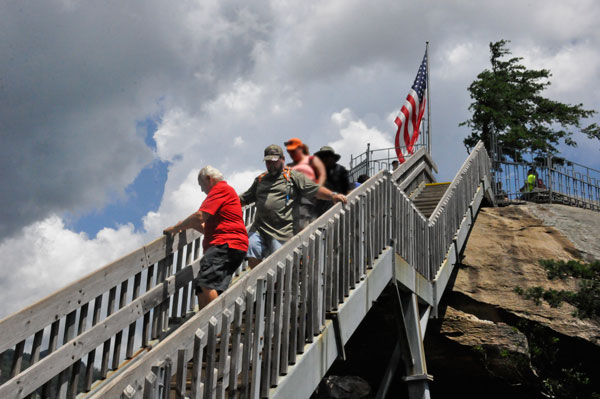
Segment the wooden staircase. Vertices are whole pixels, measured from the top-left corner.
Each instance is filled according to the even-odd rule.
[[[434,183],[426,184],[422,191],[413,199],[414,204],[421,212],[426,218],[429,218],[435,209],[440,200],[443,196],[447,189],[450,185],[450,182],[445,182],[443,183]]]

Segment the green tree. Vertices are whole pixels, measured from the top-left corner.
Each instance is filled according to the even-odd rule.
[[[582,104],[570,105],[547,99],[542,95],[545,88],[551,84],[548,79],[552,75],[548,69],[531,70],[520,64],[521,57],[505,58],[512,53],[506,46],[509,41],[501,40],[489,45],[491,56],[491,70],[485,69],[468,88],[473,101],[468,108],[472,113],[472,117],[458,126],[469,126],[473,132],[463,141],[469,151],[480,139],[490,151],[490,136],[494,134],[498,145],[535,153],[549,152],[557,153],[556,147],[561,141],[570,146],[578,145],[572,138],[574,131],[580,130],[590,138],[600,139],[600,127],[595,123],[582,127],[580,121],[594,115],[597,111],[584,109]]]

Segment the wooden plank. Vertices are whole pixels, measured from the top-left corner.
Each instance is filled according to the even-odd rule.
[[[277,385],[277,380],[279,373],[280,364],[281,346],[282,324],[283,302],[284,292],[286,287],[284,286],[285,274],[285,267],[280,261],[277,265],[275,291],[273,334],[273,341],[271,355],[270,383],[269,388]]]
[[[153,340],[157,339],[162,332],[163,319],[162,316],[162,302],[153,309],[153,315],[151,335],[151,339]],[[162,284],[165,280],[166,276],[166,259],[163,259],[158,262],[157,267],[156,285]]]
[[[93,375],[96,349],[94,348],[89,351],[87,360],[86,365],[86,369],[84,389],[85,393],[89,391],[93,382]],[[98,323],[101,313],[102,295],[95,298],[94,305],[94,312],[92,318],[92,322],[91,327],[94,327]]]
[[[340,298],[340,240],[340,215],[336,214],[333,219],[334,224],[333,227],[333,264],[332,287],[332,306],[333,310],[337,310],[338,306],[341,302],[343,298]],[[341,292],[343,293],[343,289]]]
[[[76,310],[67,315],[65,322],[65,325],[63,339],[63,345],[66,345],[75,336]],[[71,369],[72,368],[68,367],[66,369],[60,372],[58,381],[58,399],[66,399],[68,391],[68,385],[70,377]]]
[[[122,342],[123,330],[121,330],[116,333],[115,338],[113,350],[112,367],[113,371],[117,369],[120,363],[121,353],[122,345],[121,347]],[[119,309],[122,309],[125,305],[127,297],[128,285],[128,279],[122,282],[120,289]]]
[[[151,371],[146,375],[144,382],[143,395],[143,399],[157,399],[157,382],[158,378],[156,374]]]
[[[256,281],[256,305],[255,322],[252,347],[252,369],[249,399],[259,399],[260,395],[261,367],[263,355],[264,335],[265,321],[264,323],[265,309],[265,288],[266,282],[263,278]]]
[[[351,266],[350,260],[348,255],[349,243],[348,237],[350,236],[351,225],[350,227],[349,209],[348,211],[345,207],[344,210],[341,214],[341,225],[342,231],[340,244],[341,250],[341,254],[342,262],[341,267],[343,271],[344,297],[348,296],[351,288],[354,288],[354,281],[351,280],[350,270]]]
[[[130,360],[133,355],[135,337],[136,321],[135,321],[129,325],[128,333],[128,337],[126,351],[126,358]],[[135,275],[134,279],[132,295],[132,301],[138,298],[139,296],[141,281],[141,272]]]
[[[295,363],[296,355],[299,351],[298,346],[299,322],[298,317],[300,304],[301,276],[300,272],[301,264],[301,251],[297,248],[295,248],[292,254],[293,258],[292,273],[292,292],[290,314],[290,337],[288,353],[288,363],[292,365]]]
[[[315,257],[315,237],[313,233],[308,240],[308,244],[306,268],[307,294],[306,305],[306,321],[305,336],[306,342],[310,343],[313,342],[313,334],[315,318],[314,314],[316,297],[315,299],[315,277],[314,273]]]
[[[313,284],[313,296],[314,300],[313,305],[313,335],[318,336],[321,330],[321,326],[324,324],[323,311],[322,313],[323,305],[323,264],[322,253],[323,237],[321,231],[316,231],[314,237],[315,237],[314,241]]]
[[[355,233],[354,229],[354,215],[352,209],[352,204],[349,204],[347,212],[346,221],[348,225],[348,236],[343,237],[345,242],[344,246],[346,249],[345,257],[348,258],[348,279],[349,283],[354,283],[358,280],[355,265],[356,262],[353,256],[353,242],[352,238]]]
[[[192,375],[191,396],[192,399],[201,399],[203,396],[203,385],[201,381],[202,361],[204,342],[205,333],[201,329],[197,329],[194,336],[193,357]]]
[[[183,287],[182,294],[182,300],[180,316],[181,318],[185,318],[189,310],[189,306],[192,302],[191,297],[193,294],[193,288],[189,289],[191,284],[187,284]],[[192,254],[193,249],[192,247],[193,243],[191,243],[186,246],[186,259],[185,264],[186,266],[192,263],[193,259]]]
[[[347,215],[345,211],[339,212],[340,224],[340,230],[339,253],[339,285],[340,295],[339,302],[343,303],[344,299],[349,291],[347,282],[349,278],[348,273],[348,269],[346,268],[347,262],[347,258],[345,250],[345,242],[346,244],[345,234],[346,232],[345,227],[347,223]]]
[[[187,370],[186,353],[186,349],[179,349],[177,356],[177,366],[176,377],[175,394],[177,399],[186,399],[186,374]]]
[[[230,327],[232,319],[232,314],[229,309],[225,309],[222,314],[221,330],[220,337],[220,344],[217,379],[216,399],[224,399],[225,395],[225,389],[229,380],[229,368],[230,364],[229,353],[230,331]]]
[[[332,303],[333,303],[332,295],[333,275],[334,264],[333,263],[334,244],[333,239],[333,219],[330,219],[327,224],[326,228],[325,243],[326,252],[325,259],[325,280],[324,278],[325,285],[324,289],[325,291],[325,307],[324,311],[327,312],[331,311],[333,307]]]
[[[163,388],[163,398],[161,399],[169,399],[171,388],[172,363],[171,357],[167,357],[164,362],[163,371],[164,369],[163,382],[162,380]]]
[[[242,364],[242,374],[240,390],[240,397],[243,399],[250,397],[250,384],[252,347],[254,326],[254,313],[256,297],[256,291],[247,287],[245,304],[244,337]]]
[[[306,321],[307,317],[308,283],[308,267],[309,257],[308,244],[302,242],[301,252],[302,250],[302,255],[300,258],[301,271],[300,269],[300,291],[298,320],[297,353],[299,354],[303,353],[304,347],[306,340]]]
[[[291,320],[290,321],[291,313],[292,300],[293,268],[294,266],[292,257],[288,255],[286,259],[284,275],[283,292],[284,292],[283,303],[282,326],[282,338],[281,347],[280,366],[278,371],[279,375],[286,375],[289,361],[289,347],[291,339],[290,335],[293,332],[290,330]]]
[[[172,295],[172,299],[171,316],[176,319],[179,314],[179,308],[180,298],[181,292],[177,291]],[[178,273],[182,268],[184,263],[183,248],[177,252],[177,257],[176,264],[175,273]]]
[[[235,304],[234,317],[231,335],[232,344],[228,388],[229,394],[229,398],[235,398],[235,394],[237,389],[237,385],[238,379],[237,380],[238,370],[242,357],[243,348],[241,344],[243,315],[244,302],[241,298],[237,298]]]
[[[274,319],[273,314],[273,307],[276,276],[275,272],[272,270],[267,271],[267,287],[266,292],[265,315],[264,342],[261,367],[260,392],[261,397],[268,397],[268,391],[270,387],[270,376],[272,356],[272,347],[273,339],[272,339]]]
[[[159,335],[169,330],[169,308],[172,297],[174,293],[169,294],[164,296],[162,304],[160,305],[160,309],[159,322],[160,324]],[[173,267],[174,255],[172,254],[168,256],[167,255],[164,266],[164,271],[165,279],[170,278],[173,273]]]
[[[215,317],[211,317],[209,321],[207,329],[208,332],[207,337],[207,342],[206,363],[204,388],[204,399],[215,399],[215,394],[214,385],[217,379],[217,371],[215,368],[217,365],[216,357],[217,339],[217,333],[218,321]]]
[[[101,362],[101,368],[100,375],[102,379],[106,378],[108,372],[109,360],[111,338],[105,340],[103,346],[103,350]],[[113,313],[116,294],[116,285],[110,289],[108,298],[107,313],[107,318]]]
[[[142,327],[142,338],[141,347],[147,347],[151,334],[151,327],[150,323],[152,319],[151,318],[151,311],[149,311],[144,314],[143,318]],[[146,286],[145,291],[148,292],[151,288],[154,275],[155,266],[151,265],[148,269],[146,280]]]
[[[40,357],[41,348],[43,339],[43,335],[44,331],[40,330],[35,334],[32,345],[30,366],[33,365],[39,361]],[[40,396],[35,392],[26,397],[29,399],[36,399]],[[1,356],[0,359],[1,361]]]
[[[15,350],[13,354],[10,374],[11,378],[15,377],[17,375],[21,372],[22,363],[25,341],[21,341],[16,345]]]
[[[56,350],[58,339],[59,326],[60,320],[56,320],[51,326],[47,354],[46,358]],[[53,397],[52,386],[52,381],[50,380],[43,385],[42,392],[43,392],[42,396],[47,397]],[[0,387],[0,390],[5,387],[9,383],[5,383],[4,385]],[[23,394],[27,394],[31,392],[26,392]],[[53,376],[55,375],[53,372]]]
[[[81,361],[77,361],[72,366],[73,370],[71,376],[70,384],[70,388],[68,396],[69,399],[73,399],[77,396],[79,383],[79,379],[81,372]],[[77,332],[77,336],[81,335],[85,331],[87,327],[87,323],[88,313],[89,304],[87,303],[82,306],[80,310],[78,327]]]

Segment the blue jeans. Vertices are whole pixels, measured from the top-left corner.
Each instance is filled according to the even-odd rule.
[[[280,241],[267,236],[262,235],[255,231],[254,231],[249,234],[249,245],[247,255],[248,258],[264,259],[270,255],[282,246],[286,241]]]

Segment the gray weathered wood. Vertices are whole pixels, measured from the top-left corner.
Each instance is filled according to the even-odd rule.
[[[323,268],[322,249],[323,239],[321,231],[316,231],[314,237],[314,250],[313,273],[313,335],[315,336],[320,335],[321,327],[324,323],[322,311],[323,307],[323,273],[322,266]]]
[[[331,219],[327,222],[325,238],[326,242],[325,245],[326,251],[324,268],[325,272],[325,277],[324,281],[325,285],[324,289],[325,293],[325,312],[328,312],[332,310],[332,303],[333,301],[332,296],[333,274],[333,245],[334,247],[333,238],[333,220]]]
[[[282,327],[280,366],[278,371],[279,375],[286,375],[289,361],[290,332],[291,319],[290,321],[291,313],[292,298],[293,264],[293,258],[289,254],[286,258],[284,276],[283,291],[284,295],[283,300]]]
[[[130,360],[133,355],[135,337],[136,321],[135,321],[129,325],[128,333],[128,337],[126,351],[126,358]],[[141,272],[135,275],[134,280],[134,284],[132,294],[132,301],[138,298],[139,296],[141,281]]]
[[[122,338],[123,334],[123,330],[121,330],[116,333],[114,341],[113,353],[112,364],[112,369],[115,370],[117,369],[120,363],[121,351]],[[117,309],[122,309],[125,305],[127,297],[128,283],[128,279],[122,282],[120,289],[119,302],[119,308]]]
[[[300,258],[300,289],[299,306],[298,321],[297,348],[297,353],[303,353],[306,340],[306,331],[307,313],[308,305],[307,307],[308,295],[308,271],[309,267],[308,244],[303,243],[301,249],[302,255]]]
[[[242,352],[243,348],[241,343],[244,302],[241,298],[237,298],[235,303],[234,318],[231,330],[231,340],[232,344],[231,348],[230,365],[228,389],[229,393],[229,398],[235,398],[235,394],[237,390],[238,370],[241,366]]]
[[[69,342],[75,336],[76,311],[73,311],[66,316],[65,325],[63,337],[63,343],[65,344]],[[68,384],[70,379],[71,369],[72,368],[68,367],[59,374],[58,391],[58,395],[59,399],[66,399],[68,391]]]
[[[50,334],[47,352],[47,357],[55,351],[57,346],[60,320],[56,320],[51,326]],[[52,397],[53,394],[52,389],[52,381],[47,381],[44,385],[42,389],[43,395],[45,397]],[[0,389],[4,388],[7,384],[4,384]],[[31,392],[24,392],[25,395]],[[55,373],[52,375],[56,375]]]
[[[157,381],[158,377],[155,373],[151,371],[147,375],[144,382],[143,395],[143,399],[158,399],[157,394]]]
[[[187,368],[186,353],[186,349],[179,349],[177,357],[177,364],[176,379],[175,392],[177,399],[186,399],[186,376]]]
[[[105,379],[107,375],[109,366],[109,362],[110,348],[111,338],[105,340],[103,345],[103,349],[101,363],[100,375],[102,379]],[[107,311],[107,318],[113,313],[114,309],[115,300],[116,294],[116,285],[110,289],[108,298]]]
[[[300,352],[298,348],[299,321],[298,319],[300,303],[300,294],[301,276],[300,272],[301,264],[301,251],[297,248],[293,249],[292,284],[292,293],[290,313],[290,337],[288,353],[288,364],[295,364],[296,354]]]
[[[230,327],[232,320],[232,314],[229,309],[225,309],[222,314],[220,341],[220,345],[218,367],[216,395],[216,399],[224,399],[225,395],[225,389],[228,383],[230,361],[229,354],[230,331]]]
[[[250,373],[252,350],[254,323],[254,313],[256,297],[256,291],[249,287],[246,291],[245,296],[245,306],[244,335],[242,359],[242,373],[240,391],[240,398],[248,398],[250,394]]]
[[[271,359],[270,382],[269,388],[277,385],[277,381],[279,373],[281,349],[282,321],[283,303],[284,292],[285,288],[284,284],[285,276],[285,267],[281,262],[277,264],[275,291],[274,315],[273,332],[273,339]]]
[[[308,281],[307,290],[307,311],[306,342],[310,343],[314,341],[313,333],[316,320],[316,309],[318,305],[316,292],[317,290],[317,286],[315,269],[316,265],[315,252],[316,243],[314,233],[309,237],[308,244],[308,251],[307,276]]]
[[[265,312],[265,290],[266,282],[263,278],[256,281],[256,303],[255,322],[252,349],[252,369],[249,399],[258,399],[260,395],[261,368],[263,355],[264,337],[264,330],[265,324],[264,320]]]
[[[86,364],[85,385],[84,391],[87,392],[91,389],[91,386],[93,382],[93,376],[95,357],[96,349],[94,348],[89,351],[87,360]],[[101,309],[102,301],[102,295],[100,295],[94,299],[94,310],[92,318],[92,322],[91,327],[94,327],[98,322],[100,318]]]
[[[273,307],[276,276],[275,272],[272,270],[267,271],[267,279],[265,309],[265,316],[264,339],[263,351],[261,369],[261,377],[260,381],[261,389],[260,393],[262,397],[267,397],[270,386],[270,376],[272,356],[272,349],[273,339],[272,339],[274,319],[273,314]]]
[[[341,264],[340,255],[340,215],[336,214],[334,217],[333,236],[333,241],[334,245],[333,252],[333,264],[332,287],[332,306],[333,310],[337,310],[339,303],[341,303],[343,299],[343,290],[344,289],[340,290],[340,262]]]
[[[69,394],[66,396],[70,399],[77,397],[78,390],[79,380],[81,372],[81,360],[73,364],[72,368],[73,370],[71,375],[70,386]],[[79,317],[79,321],[77,331],[77,336],[81,335],[86,329],[87,325],[87,321],[89,304],[87,303],[81,307]]]
[[[194,336],[193,355],[192,353],[193,359],[192,374],[191,378],[192,383],[191,388],[191,399],[201,399],[203,396],[203,385],[201,381],[202,363],[203,350],[204,346],[204,341],[205,333],[201,329],[197,329]]]
[[[22,363],[25,341],[24,341],[17,343],[13,356],[11,368],[11,372],[10,374],[11,378],[16,376],[17,375],[21,372]]]
[[[205,375],[206,375],[204,388],[204,399],[215,399],[215,391],[214,386],[217,380],[217,368],[216,370],[217,363],[216,359],[217,337],[217,333],[218,321],[215,317],[211,317],[208,324],[206,363]]]

